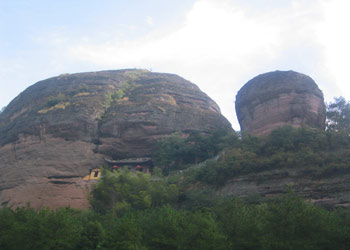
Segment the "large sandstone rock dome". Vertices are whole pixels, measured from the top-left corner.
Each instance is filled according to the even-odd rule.
[[[277,127],[287,125],[291,125],[295,127],[308,126],[314,128],[324,129],[325,125],[325,107],[323,94],[314,81],[309,76],[292,71],[276,71],[259,75],[246,83],[239,91],[236,97],[236,111],[242,132],[246,132],[257,135],[260,135],[268,133]]]
[[[232,129],[230,123],[222,116],[216,103],[192,83],[176,75],[156,73],[143,70],[117,70],[74,74],[66,74],[39,82],[28,88],[13,100],[0,116],[0,203],[12,206],[23,205],[30,200],[32,206],[39,207],[43,205],[53,207],[69,205],[73,207],[86,207],[87,184],[81,178],[88,174],[90,169],[104,165],[104,158],[115,159],[151,156],[157,139],[177,131],[188,133],[193,131],[208,134],[217,129]]]

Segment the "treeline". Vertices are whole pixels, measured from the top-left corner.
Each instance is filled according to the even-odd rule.
[[[37,211],[28,206],[15,209],[5,208],[0,209],[0,249],[39,249],[85,249],[116,249],[120,250],[133,249],[160,249],[177,250],[196,249],[200,250],[211,249],[238,249],[294,250],[350,249],[350,210],[340,209],[330,211],[314,206],[298,197],[292,191],[279,199],[259,204],[250,204],[238,199],[220,199],[208,206],[182,208],[181,197],[175,187],[167,184],[162,177],[154,178],[146,177],[143,173],[136,174],[118,171],[120,173],[109,173],[102,177],[102,183],[96,187],[97,191],[90,197],[92,204],[100,204],[87,211],[65,208],[53,210],[44,208]],[[165,190],[165,194],[158,195],[157,187]],[[100,209],[104,203],[105,209]]]
[[[189,178],[211,185],[218,186],[224,185],[227,180],[240,175],[275,169],[295,169],[312,178],[329,177],[337,175],[350,173],[350,137],[340,133],[332,131],[321,131],[305,128],[297,129],[290,127],[283,127],[275,130],[268,136],[264,138],[259,138],[251,136],[244,136],[239,143],[226,148],[222,152],[218,160],[207,161],[202,167],[186,173]]]
[[[241,136],[235,133],[219,132],[214,136],[205,137],[198,134],[186,137],[178,133],[163,139],[159,142],[159,149],[155,154],[155,164],[161,167],[165,175],[179,176],[179,170],[187,170],[182,173],[187,181],[194,182],[198,181],[209,185],[218,186],[224,185],[228,179],[241,175],[275,169],[298,169],[311,178],[330,177],[336,175],[350,173],[350,136],[344,132],[331,130],[323,131],[307,128],[296,129],[290,126],[279,127],[266,137],[257,137],[250,135]]]

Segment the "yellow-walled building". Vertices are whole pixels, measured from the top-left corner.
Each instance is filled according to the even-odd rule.
[[[98,180],[100,178],[101,174],[101,172],[102,172],[100,168],[95,168],[90,170],[90,174],[84,177],[83,180],[87,181],[90,180]]]

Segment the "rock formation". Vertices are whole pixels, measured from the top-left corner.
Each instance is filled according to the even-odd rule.
[[[276,71],[259,75],[246,83],[239,91],[236,97],[236,111],[242,132],[246,132],[257,135],[262,135],[268,133],[278,126],[291,125],[294,127],[308,126],[314,128],[324,129],[325,125],[325,106],[322,92],[311,78],[303,74],[292,71]]]
[[[11,206],[24,205],[29,200],[34,207],[46,206],[55,207],[69,205],[73,207],[88,207],[86,198],[88,186],[82,179],[93,168],[104,164],[104,158],[116,159],[132,157],[151,156],[156,140],[177,131],[188,133],[192,131],[209,134],[216,129],[232,129],[230,123],[221,115],[219,107],[194,84],[176,75],[149,72],[144,70],[119,70],[73,74],[66,74],[38,82],[24,91],[11,102],[0,116],[0,203]]]

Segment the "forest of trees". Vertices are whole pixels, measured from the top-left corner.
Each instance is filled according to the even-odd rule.
[[[298,196],[291,190],[281,197],[258,202],[229,197],[210,196],[204,193],[192,193],[193,186],[208,186],[214,189],[223,185],[230,178],[244,174],[280,168],[311,169],[308,173],[311,178],[326,177],[350,173],[350,105],[344,98],[338,98],[327,106],[327,122],[325,131],[303,128],[282,127],[275,130],[268,136],[259,138],[249,135],[219,131],[210,136],[174,134],[159,141],[158,148],[153,155],[155,167],[152,175],[124,170],[111,172],[105,169],[100,180],[93,188],[89,198],[91,208],[87,210],[80,210],[67,207],[54,210],[46,208],[36,210],[28,206],[13,209],[6,207],[0,208],[0,249],[129,249],[162,249],[168,250],[187,249],[288,250],[350,249],[350,210],[342,208],[330,210],[314,205]]]
[[[306,202],[291,191],[282,197],[261,204],[250,204],[239,199],[219,199],[210,205],[198,207],[192,206],[183,207],[177,188],[166,183],[162,177],[152,178],[142,173],[137,174],[126,171],[118,171],[118,173],[107,172],[102,178],[91,197],[92,209],[83,211],[69,208],[53,210],[43,208],[37,211],[27,206],[13,210],[5,207],[0,210],[0,249],[116,249],[176,249],[180,250],[191,249],[258,249],[275,250],[292,249],[299,250],[328,249],[347,250],[350,246],[350,210],[340,209],[329,211]]]

